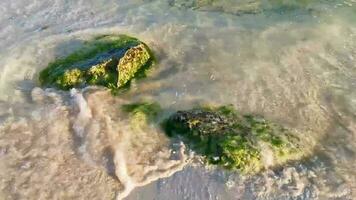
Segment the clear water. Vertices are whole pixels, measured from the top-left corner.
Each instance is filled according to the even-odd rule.
[[[356,4],[355,0],[333,1],[308,1],[300,6],[297,1],[256,1],[223,1],[219,4],[204,4],[204,1],[162,0],[71,1],[61,0],[45,1],[5,0],[0,3],[0,199],[118,199],[128,196],[124,199],[346,199],[353,199],[356,194],[356,91]],[[260,114],[300,132],[307,142],[314,146],[310,155],[302,160],[252,176],[245,176],[188,162],[191,158],[183,153],[184,147],[177,142],[173,146],[160,130],[155,127],[133,131],[129,127],[126,115],[119,110],[120,105],[142,99],[158,101],[164,108],[173,110],[190,108],[198,103],[233,104],[242,112]],[[102,88],[90,88],[66,92],[38,88],[38,73],[52,60],[80,48],[81,41],[99,34],[125,33],[139,38],[151,46],[158,56],[159,62],[152,75],[146,79],[135,82],[130,91],[118,97],[113,97]]]

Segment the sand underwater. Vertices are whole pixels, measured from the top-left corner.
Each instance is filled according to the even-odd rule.
[[[356,199],[356,0],[235,0],[208,1],[204,0],[141,0],[69,1],[61,0],[45,1],[5,0],[0,3],[0,199],[73,199],[178,200],[289,199],[328,199],[333,200]],[[242,113],[256,114],[294,130],[310,148],[307,156],[257,173],[248,175],[203,164],[198,156],[180,141],[170,139],[157,125],[132,129],[128,114],[119,109],[124,105],[139,101],[158,102],[164,110],[162,119],[177,110],[187,110],[199,104],[232,105]],[[51,62],[81,48],[85,40],[107,34],[125,34],[138,38],[150,47],[156,56],[157,62],[146,78],[132,81],[130,89],[115,96],[105,88],[93,86],[66,91],[40,86],[39,73]]]

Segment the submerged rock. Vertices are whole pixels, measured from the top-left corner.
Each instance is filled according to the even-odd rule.
[[[158,122],[157,120],[162,112],[163,111],[159,104],[154,102],[136,102],[138,103],[126,104],[122,106],[122,110],[130,115],[130,119],[131,125],[134,128],[141,127],[147,125],[151,123]]]
[[[210,11],[221,12],[238,15],[243,14],[255,14],[264,11],[284,9],[284,10],[295,9],[303,9],[308,8],[311,4],[317,2],[314,0],[174,0],[173,4],[178,7],[182,7],[195,9],[203,11]]]
[[[155,60],[151,50],[149,49],[147,45],[135,38],[124,35],[104,35],[96,38],[90,41],[86,41],[81,49],[64,58],[58,59],[47,66],[39,75],[40,84],[44,86],[55,87],[66,90],[73,88],[82,87],[89,85],[101,85],[113,89],[117,89],[128,85],[133,78],[144,75],[145,71],[154,64]]]
[[[297,134],[281,126],[256,116],[239,114],[232,106],[210,107],[203,107],[190,110],[176,112],[162,122],[162,118],[165,112],[158,103],[150,102],[138,102],[122,106],[122,110],[129,114],[131,127],[136,130],[147,129],[151,124],[156,125],[161,124],[165,133],[170,137],[180,137],[193,151],[202,156],[207,163],[220,166],[227,169],[236,170],[245,173],[255,173],[267,168],[277,166],[293,160],[299,159],[308,154],[308,148],[302,142]]]
[[[235,169],[244,172],[257,172],[272,165],[281,164],[289,160],[300,158],[303,154],[299,138],[286,129],[262,118],[249,115],[241,115],[232,106],[223,106],[215,108],[200,108],[184,111],[179,111],[170,116],[164,123],[164,128],[167,134],[171,137],[176,135],[183,136],[183,138],[193,150],[205,157],[208,163],[218,165],[228,169]]]

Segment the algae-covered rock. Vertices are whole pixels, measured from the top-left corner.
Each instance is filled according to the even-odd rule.
[[[136,102],[138,103],[129,104],[122,106],[122,110],[129,114],[130,122],[131,127],[137,130],[147,129],[148,125],[153,124],[157,125],[162,124],[163,129],[169,137],[179,137],[195,152],[203,157],[207,163],[216,165],[233,170],[238,170],[244,173],[254,173],[266,168],[283,164],[288,161],[299,159],[307,152],[297,134],[279,125],[266,120],[261,117],[239,114],[232,106],[210,107],[202,107],[189,110],[176,112],[165,120],[161,121],[164,111],[159,104],[152,102]]]
[[[88,85],[99,85],[114,89],[120,88],[129,84],[132,79],[139,75],[144,75],[145,70],[154,64],[155,61],[152,52],[147,45],[135,38],[124,35],[104,35],[89,41],[85,41],[82,48],[63,58],[58,59],[51,63],[44,70],[40,72],[40,84],[44,86],[55,87],[66,90],[77,87],[84,87]]]
[[[140,45],[130,48],[120,60],[117,69],[119,73],[119,75],[118,86],[122,86],[132,79],[135,75],[141,68],[143,66],[150,60],[151,56],[149,52],[144,44],[140,44]]]
[[[138,103],[127,104],[122,106],[122,110],[130,115],[131,126],[134,127],[138,127],[146,125],[150,123],[157,122],[159,115],[162,111],[162,109],[158,103],[152,102],[136,102]]]
[[[179,111],[170,116],[164,123],[164,129],[169,136],[181,135],[190,146],[194,150],[205,157],[208,163],[215,164],[230,169],[235,169],[244,172],[257,172],[272,164],[281,164],[292,159],[300,158],[302,154],[299,138],[286,129],[262,118],[249,115],[241,115],[232,106],[223,106],[215,108],[200,108],[184,111]]]

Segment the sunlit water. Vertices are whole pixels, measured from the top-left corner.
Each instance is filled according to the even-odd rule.
[[[121,198],[128,195],[127,199],[300,199],[353,199],[356,195],[356,27],[356,4],[355,0],[335,1],[307,1],[307,6],[273,7],[262,0],[257,10],[245,6],[247,1],[226,1],[217,6],[196,7],[193,1],[146,1],[142,0],[126,1],[67,1],[63,0],[47,1],[5,0],[0,3],[0,199],[112,199]],[[127,116],[119,110],[120,106],[137,100],[153,100],[158,102],[167,110],[187,109],[199,103],[224,104],[234,104],[242,113],[257,113],[299,132],[305,141],[314,147],[309,157],[251,176],[210,168],[206,168],[191,160],[191,156],[178,141],[172,142],[155,126],[132,130]],[[149,77],[133,83],[130,91],[115,97],[101,88],[89,88],[64,92],[38,87],[38,72],[55,58],[66,55],[81,46],[81,42],[96,35],[109,33],[125,33],[139,38],[151,46],[157,55],[159,62]]]

